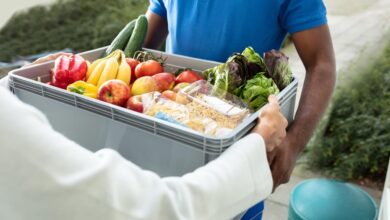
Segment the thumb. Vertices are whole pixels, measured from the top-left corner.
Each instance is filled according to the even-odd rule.
[[[268,98],[269,104],[271,107],[272,108],[276,110],[279,110],[280,106],[278,101],[275,95],[270,95]]]
[[[272,104],[278,104],[278,101],[275,95],[270,95],[268,98],[269,103]]]

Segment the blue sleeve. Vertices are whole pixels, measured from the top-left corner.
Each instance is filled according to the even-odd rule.
[[[323,25],[327,23],[326,8],[322,0],[286,0],[281,7],[280,16],[281,25],[291,34],[302,31],[314,28]]]
[[[149,10],[158,15],[164,18],[166,18],[167,13],[166,8],[164,4],[163,0],[149,0],[150,4],[149,6]]]

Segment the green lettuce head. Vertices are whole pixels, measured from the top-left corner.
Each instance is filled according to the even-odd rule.
[[[247,83],[242,87],[234,92],[239,95],[241,99],[245,101],[248,105],[250,107],[255,110],[257,110],[267,103],[268,101],[268,97],[272,94],[277,94],[279,93],[279,89],[271,78],[264,77],[264,73],[259,73],[252,79],[247,81]]]
[[[235,54],[229,58],[227,62],[219,65],[215,67],[204,71],[203,75],[208,82],[214,85],[214,87],[231,93],[236,89],[245,83],[247,79],[247,60],[243,55],[239,54]]]
[[[258,73],[267,71],[266,70],[266,66],[262,57],[257,53],[255,51],[252,47],[247,47],[242,53],[243,57],[244,55],[248,61],[247,68],[248,66],[248,76],[249,80],[251,78]]]

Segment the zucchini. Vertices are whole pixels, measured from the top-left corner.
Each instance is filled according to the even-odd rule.
[[[114,51],[118,49],[123,51],[125,48],[132,34],[135,27],[136,21],[136,19],[135,19],[131,21],[119,32],[119,33],[115,38],[107,49],[105,53],[105,57],[106,56],[110,54]]]
[[[130,38],[128,42],[124,52],[125,52],[126,57],[133,57],[136,51],[138,51],[142,49],[145,39],[147,32],[148,27],[148,23],[147,19],[145,15],[140,15],[137,20],[135,26],[133,33]]]

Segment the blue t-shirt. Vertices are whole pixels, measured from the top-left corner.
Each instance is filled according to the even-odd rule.
[[[287,33],[294,33],[320,26],[327,23],[326,14],[326,8],[321,0],[150,0],[150,5],[149,10],[167,19],[169,32],[166,43],[166,52],[223,62],[234,52],[241,52],[246,46],[251,46],[260,54],[273,49],[279,49]]]

